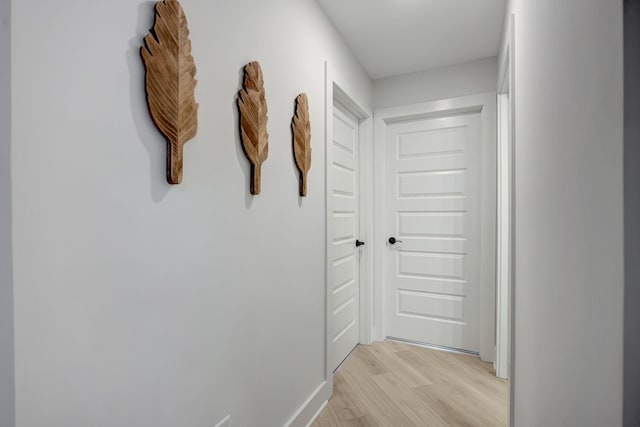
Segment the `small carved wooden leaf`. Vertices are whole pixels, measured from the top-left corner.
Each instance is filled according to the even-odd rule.
[[[196,83],[195,77],[196,71],[194,60],[191,54],[191,45],[186,17],[180,3],[174,0],[164,0],[156,3],[154,27],[145,38],[140,52],[146,68],[146,86],[147,100],[152,119],[161,133],[167,138],[167,179],[170,184],[178,184],[182,181],[183,169],[183,145],[195,136],[197,131],[197,115],[198,107],[194,95]]]
[[[307,175],[311,165],[311,148],[310,144],[311,138],[311,131],[309,115],[308,99],[306,94],[302,93],[296,99],[296,105],[295,114],[292,121],[293,139],[293,148],[296,165],[300,173],[300,196],[307,196]]]
[[[260,64],[255,60],[244,67],[244,76],[243,89],[240,90],[237,102],[240,114],[241,137],[244,151],[251,164],[251,184],[250,188],[251,194],[256,195],[260,194],[261,188],[261,166],[268,156],[268,141],[267,124],[268,118],[263,76]]]

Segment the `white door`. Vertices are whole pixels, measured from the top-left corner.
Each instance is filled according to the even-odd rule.
[[[356,118],[334,106],[333,121],[333,137],[330,194],[332,199],[331,230],[332,259],[329,260],[331,267],[329,300],[330,368],[335,371],[342,362],[359,342],[359,262],[360,250],[355,246],[359,231],[358,166],[358,122]]]
[[[387,238],[385,302],[387,336],[479,353],[480,341],[480,172],[481,153],[480,114],[471,114],[423,119],[389,125],[386,142],[387,186]]]

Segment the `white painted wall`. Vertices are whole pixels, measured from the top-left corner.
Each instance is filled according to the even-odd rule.
[[[373,81],[373,100],[374,108],[381,108],[406,105],[442,99],[496,91],[496,82],[498,74],[498,65],[496,56],[441,68],[432,69],[420,72],[380,79]]]
[[[515,259],[515,401],[513,405],[515,426],[622,426],[623,272],[623,94],[622,2],[597,0],[511,0],[508,13],[515,13],[515,89],[512,93],[515,97]]]
[[[14,423],[14,374],[13,317],[13,289],[11,227],[11,178],[10,169],[11,115],[11,30],[11,7],[10,0],[0,0],[0,426],[12,427]]]
[[[640,180],[640,100],[640,38],[640,2],[636,0],[625,0],[624,27],[625,79],[625,145],[624,149],[625,191],[625,298],[624,397],[624,426],[640,426],[640,367],[638,363],[640,356],[640,312],[640,245]]]
[[[213,426],[230,412],[233,426],[282,426],[324,380],[325,328],[324,251],[324,62],[326,58],[365,106],[370,104],[370,81],[313,0],[230,1],[184,0],[198,72],[199,133],[185,148],[184,183],[171,188],[164,178],[165,142],[150,121],[143,90],[144,72],[139,53],[140,43],[153,22],[153,2],[61,0],[22,0],[13,2],[13,179],[17,427]],[[270,154],[262,170],[262,196],[249,196],[249,167],[239,144],[236,99],[243,65],[252,60],[262,61],[269,107]],[[299,200],[297,174],[292,156],[290,124],[296,95],[305,90],[310,98],[314,156],[309,178],[309,198]]]

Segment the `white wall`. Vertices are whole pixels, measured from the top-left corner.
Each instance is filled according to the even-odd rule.
[[[640,191],[640,167],[640,108],[640,58],[638,54],[640,50],[640,0],[625,0],[624,29],[625,75],[625,145],[624,149],[625,191],[625,323],[624,374],[624,426],[640,426],[640,367],[638,363],[640,355],[640,312],[638,308],[640,304]]]
[[[325,324],[324,258],[324,62],[326,58],[364,106],[370,104],[370,82],[313,0],[182,0],[190,25],[198,83],[196,97],[200,104],[198,136],[185,146],[184,184],[171,188],[164,179],[165,143],[150,120],[143,91],[144,71],[138,51],[153,20],[152,1],[19,0],[13,2],[13,172],[17,427],[212,426],[230,412],[233,426],[282,426],[324,380]],[[262,170],[262,196],[249,196],[249,167],[239,143],[236,98],[244,63],[259,59],[264,71],[269,109],[270,154]],[[311,104],[313,163],[309,177],[309,198],[299,200],[297,174],[292,157],[290,124],[297,93],[307,91]]]
[[[374,80],[373,85],[373,103],[375,108],[380,108],[406,105],[435,100],[496,91],[496,83],[498,72],[498,65],[496,57],[473,61],[451,66],[398,76]]]
[[[622,2],[618,0],[511,0],[508,12],[514,12],[516,23],[515,46],[515,208],[515,400],[514,404],[515,426],[620,426],[622,422],[623,278],[623,95]]]
[[[5,427],[14,426],[14,379],[13,314],[12,247],[11,240],[11,185],[10,162],[11,120],[11,56],[10,29],[11,13],[10,0],[0,0],[0,426]]]

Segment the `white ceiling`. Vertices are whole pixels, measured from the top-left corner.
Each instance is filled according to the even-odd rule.
[[[317,0],[344,38],[346,42],[372,79],[402,74],[450,65],[497,55],[505,16],[506,0]]]

